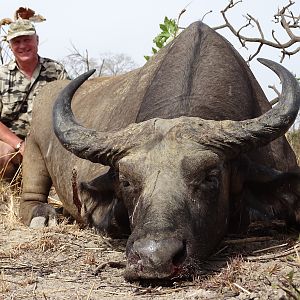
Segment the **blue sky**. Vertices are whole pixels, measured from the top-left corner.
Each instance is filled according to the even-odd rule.
[[[61,59],[70,53],[72,42],[81,51],[88,50],[90,56],[96,58],[102,53],[110,52],[128,54],[139,66],[145,63],[143,56],[151,53],[152,40],[159,32],[159,25],[165,17],[176,18],[182,9],[186,7],[186,12],[181,16],[180,26],[186,27],[191,23],[202,18],[208,11],[214,10],[204,18],[204,22],[211,26],[219,25],[223,23],[220,12],[227,4],[227,0],[210,1],[198,0],[191,1],[177,0],[108,0],[62,1],[54,0],[50,1],[32,0],[6,0],[0,11],[0,18],[12,17],[15,10],[21,6],[30,7],[47,19],[45,22],[36,25],[40,40],[40,54],[49,58]],[[260,21],[267,38],[271,38],[271,28],[275,26],[273,20],[274,12],[289,1],[273,0],[243,0],[228,15],[233,24],[237,26],[245,22],[242,16],[249,12]],[[269,96],[272,97],[272,92],[267,90],[267,85],[277,83],[277,77],[256,62],[252,62],[251,68]],[[283,64],[294,73],[300,74],[300,53],[290,59],[285,59]],[[218,31],[225,35],[241,54],[246,58],[249,53],[241,47],[237,39],[225,31]],[[280,52],[265,47],[259,56],[279,61]],[[276,35],[286,42],[287,36],[278,29]],[[294,12],[300,12],[300,0],[295,0]],[[251,35],[258,35],[252,31]]]

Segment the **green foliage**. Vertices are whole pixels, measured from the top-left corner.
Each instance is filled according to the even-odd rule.
[[[170,19],[167,17],[164,18],[164,23],[158,25],[160,26],[161,31],[153,40],[154,45],[155,43],[155,47],[152,47],[152,54],[157,54],[158,50],[162,48],[172,40],[175,38],[178,33],[179,29],[178,22],[174,19]],[[149,60],[150,56],[144,56],[147,61]]]

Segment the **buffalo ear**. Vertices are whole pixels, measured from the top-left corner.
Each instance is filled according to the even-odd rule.
[[[114,236],[118,236],[118,237],[129,234],[129,221],[127,211],[122,201],[116,198],[113,181],[114,173],[110,169],[108,172],[100,176],[99,176],[88,182],[81,182],[79,187],[81,198],[82,207],[81,208],[81,216],[88,225],[95,228],[96,230],[104,232]]]
[[[239,226],[243,229],[252,221],[259,220],[283,220],[289,225],[300,228],[300,170],[298,169],[293,172],[284,172],[262,165],[253,162],[245,158],[243,158],[234,164],[231,182],[236,184],[232,191],[232,199],[231,208],[232,216],[231,227],[236,228]]]
[[[300,171],[294,172],[281,172],[277,174],[267,182],[261,182],[253,180],[249,180],[246,184],[250,192],[251,197],[248,197],[247,202],[250,209],[250,219],[273,219],[284,220],[289,225],[300,229]]]

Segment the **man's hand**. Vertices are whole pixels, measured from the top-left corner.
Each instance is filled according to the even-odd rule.
[[[25,148],[25,141],[23,141],[19,142],[19,143],[16,147],[17,152],[21,154],[23,156]]]

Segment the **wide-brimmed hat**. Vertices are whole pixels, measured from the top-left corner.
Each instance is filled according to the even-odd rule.
[[[28,20],[20,19],[10,24],[7,35],[7,40],[9,41],[19,36],[30,35],[36,34],[36,31],[34,25]]]

